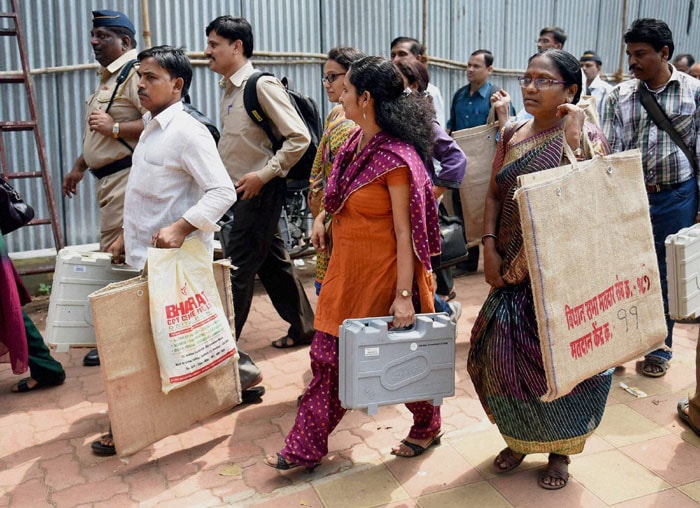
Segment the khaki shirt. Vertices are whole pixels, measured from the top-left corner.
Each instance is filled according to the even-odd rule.
[[[89,96],[86,102],[86,108],[84,121],[83,148],[83,156],[89,168],[98,169],[132,154],[122,143],[110,136],[105,136],[89,128],[88,119],[93,110],[98,109],[106,110],[115,87],[117,78],[123,66],[131,60],[135,59],[138,54],[137,50],[133,49],[124,54],[105,68],[100,69],[101,78],[95,93]],[[126,80],[120,87],[108,112],[116,122],[124,122],[131,121],[141,118],[146,111],[141,105],[137,93],[138,76],[133,68]],[[126,140],[133,148],[138,140]]]
[[[264,112],[269,119],[276,137],[285,138],[282,146],[275,154],[272,149],[272,144],[264,130],[252,121],[245,110],[244,101],[244,88],[249,76],[256,71],[249,61],[227,80],[221,79],[220,86],[225,89],[221,101],[221,115],[222,131],[218,147],[221,157],[234,184],[247,173],[255,170],[265,184],[277,176],[285,177],[291,167],[303,156],[310,142],[308,130],[292,105],[283,85],[274,77],[264,76],[259,79],[256,86],[259,102]]]

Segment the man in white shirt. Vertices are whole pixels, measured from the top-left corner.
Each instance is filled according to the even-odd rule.
[[[601,117],[604,109],[604,102],[608,94],[614,87],[602,79],[600,76],[602,65],[602,60],[594,51],[591,50],[584,52],[580,59],[580,66],[586,77],[586,86],[584,90],[584,95],[590,95],[595,97],[599,117]]]
[[[141,105],[149,111],[144,116],[145,126],[132,156],[133,160],[125,194],[123,234],[109,247],[111,252],[125,252],[127,264],[141,269],[145,266],[148,247],[180,248],[187,236],[196,235],[201,239],[209,251],[213,251],[213,233],[220,229],[216,222],[236,200],[236,191],[218,153],[215,142],[206,127],[184,111],[181,99],[187,93],[192,77],[191,65],[184,51],[166,46],[158,46],[141,52],[138,56],[138,94]],[[111,432],[92,443],[92,451],[100,456],[116,454]]]
[[[405,59],[414,59],[419,61],[426,65],[428,60],[424,46],[415,39],[409,37],[401,36],[394,39],[391,43],[391,59],[394,63],[398,60]],[[432,98],[437,121],[444,130],[446,123],[444,101],[440,89],[431,82],[429,82],[426,91]]]

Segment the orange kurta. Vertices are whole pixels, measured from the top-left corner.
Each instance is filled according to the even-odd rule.
[[[409,169],[405,165],[388,172],[350,195],[342,209],[333,216],[332,232],[333,250],[318,302],[315,320],[315,329],[338,337],[340,326],[345,319],[387,316],[397,292],[397,248],[389,190],[390,185],[409,185]],[[420,312],[434,312],[432,278],[414,252],[414,297],[417,290],[420,300]]]

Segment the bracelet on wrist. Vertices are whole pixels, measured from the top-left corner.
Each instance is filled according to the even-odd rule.
[[[497,236],[495,234],[487,233],[489,234],[484,234],[481,238],[481,244],[484,245],[484,242],[486,238],[492,238],[496,241],[497,240]]]

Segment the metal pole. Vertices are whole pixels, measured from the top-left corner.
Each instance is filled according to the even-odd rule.
[[[619,66],[617,71],[614,76],[617,83],[622,82],[624,74],[624,70],[626,53],[626,45],[623,40],[621,40],[620,53]],[[627,14],[628,0],[623,0],[622,25],[622,34],[624,34],[627,28]]]
[[[426,48],[427,46],[427,14],[428,4],[427,0],[423,0],[422,33],[422,43]]]

